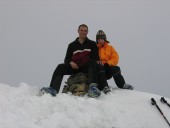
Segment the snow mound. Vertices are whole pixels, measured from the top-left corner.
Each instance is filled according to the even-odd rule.
[[[103,94],[97,99],[85,97],[79,97],[73,96],[69,94],[58,94],[57,97],[52,97],[47,94],[40,97],[38,94],[40,88],[33,86],[28,85],[25,83],[21,83],[18,87],[13,87],[4,84],[0,84],[0,128],[169,128],[167,123],[154,105],[151,105],[151,98],[154,98],[166,117],[166,118],[170,120],[170,109],[167,105],[160,102],[161,96],[153,94],[132,90],[128,90],[120,89],[116,88],[112,90],[111,94],[107,95]],[[165,98],[170,104],[170,99]]]

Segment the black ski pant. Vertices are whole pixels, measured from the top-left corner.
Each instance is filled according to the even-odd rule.
[[[108,86],[108,83],[106,78],[105,69],[103,66],[99,65],[98,66],[98,76],[99,80],[98,89],[102,91],[105,86]]]
[[[57,91],[58,93],[60,89],[60,88],[63,78],[64,75],[68,75],[75,74],[81,72],[87,74],[88,74],[88,84],[93,83],[97,83],[98,85],[98,73],[97,62],[94,60],[90,60],[90,61],[86,63],[83,67],[79,67],[78,69],[73,69],[70,64],[59,64],[55,70],[52,77],[51,81],[50,86],[51,87]]]
[[[125,83],[124,77],[122,76],[121,71],[119,66],[110,66],[109,69],[106,69],[105,67],[106,79],[110,79],[112,76],[116,84],[119,88],[123,88]]]

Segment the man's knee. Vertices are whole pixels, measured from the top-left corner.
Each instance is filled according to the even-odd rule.
[[[54,74],[63,74],[64,69],[66,68],[65,64],[59,64],[56,68],[54,72]]]
[[[59,64],[56,69],[57,72],[57,70],[61,70],[65,69],[65,64]]]

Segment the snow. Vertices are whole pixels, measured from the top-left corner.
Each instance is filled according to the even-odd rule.
[[[151,98],[154,98],[168,120],[170,120],[170,109],[167,105],[160,102],[161,96],[149,93],[141,92],[134,90],[128,90],[113,88],[112,92],[108,95],[103,94],[98,98],[88,98],[87,96],[83,97],[72,96],[71,94],[65,94],[59,93],[56,97],[52,97],[48,94],[41,96],[38,95],[39,87],[32,86],[25,83],[21,83],[21,84],[15,87],[8,85],[4,84],[0,84],[0,128],[169,128],[168,124],[160,113],[154,105],[151,105]],[[170,99],[165,97],[165,98],[170,104]]]

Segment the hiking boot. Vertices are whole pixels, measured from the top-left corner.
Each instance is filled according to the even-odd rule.
[[[132,90],[135,88],[133,86],[128,84],[124,84],[124,85],[123,89],[127,89]]]
[[[89,85],[88,96],[93,98],[98,97],[102,94],[101,93],[99,89],[97,88],[97,84],[96,83],[92,83]]]
[[[56,96],[57,92],[56,90],[50,87],[43,87],[40,91],[41,95],[46,94],[44,93],[49,94],[51,94],[51,96]]]
[[[109,94],[111,91],[111,89],[107,86],[106,85],[103,89],[103,91],[105,94]]]

